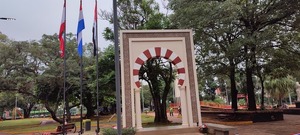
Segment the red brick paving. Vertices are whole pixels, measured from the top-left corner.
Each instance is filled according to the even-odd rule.
[[[240,125],[236,124],[233,126],[237,128],[236,132],[240,135],[292,135],[298,133],[300,133],[300,115],[290,115],[284,114],[284,120],[282,121],[262,122],[255,123],[249,124],[242,124]],[[181,118],[178,118],[176,113],[174,116],[168,116],[168,119],[173,122],[179,123],[181,122]],[[205,123],[206,121],[204,120],[203,122]]]

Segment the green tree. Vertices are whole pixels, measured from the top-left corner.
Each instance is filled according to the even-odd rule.
[[[235,5],[230,2],[206,1],[175,0],[170,0],[170,7],[174,10],[174,14],[171,17],[173,24],[180,28],[192,28],[195,32],[194,39],[195,41],[196,59],[199,74],[203,74],[202,78],[199,80],[209,78],[213,75],[227,75],[230,79],[230,83],[232,102],[232,108],[237,111],[237,91],[235,77],[236,71],[236,67],[241,61],[241,47],[240,43],[241,37],[240,33],[243,31],[237,26],[238,12],[239,8]]]
[[[168,95],[172,89],[171,85],[175,78],[174,72],[173,70],[172,63],[167,61],[168,62],[163,62],[166,60],[153,58],[149,60],[140,68],[139,78],[147,82],[148,85],[150,89],[150,92],[152,96],[155,109],[155,117],[154,122],[157,123],[165,123],[169,122],[167,118],[167,112],[166,114],[167,104],[167,99]]]
[[[299,1],[295,0],[289,1],[289,2],[281,0],[269,0],[259,1],[255,0],[251,1],[237,0],[227,0],[223,1],[207,0],[195,1],[197,0],[171,0],[170,5],[174,12],[174,18],[173,23],[181,28],[192,28],[195,32],[195,43],[200,45],[202,47],[198,47],[200,56],[198,60],[204,63],[202,65],[210,67],[211,71],[215,72],[223,68],[215,68],[224,66],[218,63],[225,63],[225,67],[230,71],[230,77],[234,79],[235,68],[238,66],[241,71],[245,72],[247,91],[249,99],[248,108],[250,110],[256,110],[256,104],[254,90],[254,85],[253,76],[258,75],[260,78],[262,83],[264,79],[262,74],[263,72],[263,61],[271,57],[265,57],[268,52],[277,48],[295,51],[295,40],[286,40],[288,36],[295,37],[295,33],[299,26],[295,24],[299,21]],[[232,84],[232,96],[235,97],[236,90],[233,91],[234,84]],[[222,48],[218,46],[226,43],[228,45]],[[232,108],[234,108],[235,101],[231,101],[233,102]],[[211,65],[211,61],[217,61]],[[231,79],[231,83],[235,83],[233,79]],[[226,61],[222,59],[222,57],[226,58]]]
[[[41,55],[39,55],[42,62],[45,66],[43,71],[36,80],[36,92],[37,96],[41,103],[45,104],[45,107],[50,113],[53,119],[61,123],[64,121],[56,116],[56,113],[59,107],[60,106],[64,107],[63,101],[64,79],[64,71],[63,60],[59,54],[59,45],[56,34],[53,35],[43,35],[42,39],[38,42],[40,43],[39,47]],[[80,94],[79,87],[80,89],[79,79],[80,73],[79,58],[77,54],[76,47],[76,40],[73,34],[69,33],[71,34],[67,34],[66,55],[66,95],[65,106],[67,114],[67,121],[70,121],[70,109],[75,106],[79,106],[80,102]],[[85,89],[86,85],[85,80],[83,88]],[[86,78],[84,75],[84,81]]]
[[[20,100],[20,106],[18,106],[24,110],[24,117],[27,118],[29,117],[31,109],[36,102],[34,92],[34,78],[38,75],[40,70],[39,66],[39,61],[34,54],[34,47],[36,44],[35,40],[30,42],[24,41],[12,41],[7,38],[4,34],[1,34],[0,50],[1,56],[0,62],[1,61],[0,71],[3,73],[0,78],[1,83],[0,87],[0,91],[5,92],[12,92],[19,93],[20,99],[22,99],[21,95],[22,96],[26,96],[25,100]],[[7,100],[7,98],[1,98],[2,101]]]
[[[152,105],[152,99],[153,101],[152,96],[150,92],[150,89],[148,85],[144,85],[142,84],[141,90],[141,94],[144,94],[141,96],[145,99],[143,99],[144,103],[143,101],[144,105],[145,108],[143,109],[148,108],[152,111],[153,110]]]
[[[117,2],[118,9],[118,13],[119,29],[124,30],[148,29],[167,29],[171,27],[170,24],[169,18],[159,11],[159,4],[154,1],[156,0],[121,0]],[[108,12],[102,10],[100,14],[100,15],[103,19],[107,20],[111,23],[113,23],[113,16],[112,12]],[[113,30],[108,27],[104,30],[103,34],[104,38],[108,40],[113,41],[114,37],[113,36]]]
[[[163,29],[170,28],[169,21],[167,17],[163,14],[159,12],[159,5],[153,0],[122,0],[118,2],[119,12],[118,10],[119,28],[124,30],[137,29]],[[144,63],[146,63],[140,70],[140,79],[144,79],[148,83],[153,100],[155,108],[155,122],[159,123],[162,122],[168,122],[167,118],[166,109],[166,104],[167,96],[171,88],[171,84],[174,79],[172,66],[170,65],[166,67],[162,59],[151,59]],[[114,38],[111,29],[106,28],[104,35],[106,39],[111,40]],[[101,16],[108,20],[112,23],[113,21],[111,13],[103,12]],[[148,73],[146,77],[143,73]],[[157,80],[161,77],[162,81]],[[158,71],[156,72],[148,72],[150,71]]]
[[[299,10],[300,2],[297,0],[286,1],[282,0],[272,0],[260,1],[254,0],[252,1],[241,1],[237,3],[241,7],[241,11],[239,20],[244,30],[243,34],[247,40],[244,44],[244,52],[247,83],[247,87],[249,102],[249,109],[255,111],[256,107],[254,91],[253,75],[257,67],[257,58],[262,54],[261,50],[265,50],[265,48],[269,48],[270,44],[263,44],[268,40],[276,38],[276,35],[282,35],[280,31],[276,31],[276,28],[282,25],[287,27],[298,18],[295,17],[299,15]],[[274,35],[272,32],[276,33]],[[265,37],[270,36],[272,37]]]
[[[276,78],[272,78],[268,79],[265,83],[265,86],[267,90],[270,94],[271,96],[277,100],[278,100],[278,105],[281,106],[282,104],[282,100],[287,96],[289,92],[293,91],[295,88],[296,81],[295,80],[292,76],[285,76],[287,77]]]
[[[112,107],[111,113],[115,113],[115,79],[114,60],[114,45],[110,45],[106,48],[104,48],[103,52],[100,53],[98,64],[98,69],[99,81],[98,79],[99,87],[99,105],[103,107],[104,108],[108,108],[109,106],[113,106]],[[88,85],[89,89],[94,90],[92,94],[97,96],[96,91],[96,89],[97,85],[95,65],[92,65],[86,68],[89,80],[88,81]],[[93,100],[96,101],[96,100],[97,99]],[[105,110],[108,111],[110,110]]]

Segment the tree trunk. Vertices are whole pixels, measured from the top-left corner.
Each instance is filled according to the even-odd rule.
[[[230,78],[231,94],[232,102],[231,106],[234,111],[237,111],[238,110],[237,101],[237,96],[238,92],[236,87],[235,76],[235,66],[232,60],[230,62]]]
[[[63,124],[63,120],[58,118],[57,119],[56,113],[52,110],[48,104],[48,103],[46,100],[44,104],[45,106],[46,109],[48,109],[46,110],[50,112],[52,119],[61,124]]]
[[[93,102],[92,99],[92,94],[89,92],[85,92],[86,100],[85,98],[84,106],[86,107],[87,111],[87,113],[85,117],[87,118],[91,118],[94,114],[94,109],[91,103]]]
[[[67,97],[65,101],[65,107],[66,105],[65,109],[66,107],[66,115],[65,118],[66,116],[66,120],[68,123],[71,122],[71,115],[70,110],[69,101]],[[65,114],[64,113],[64,115],[65,115]]]
[[[161,114],[159,99],[157,99],[154,97],[153,97],[155,112],[154,124],[155,123],[159,123],[160,121],[160,112]]]
[[[28,107],[22,110],[24,110],[24,118],[29,118],[30,117],[30,113],[34,105],[33,103],[30,103]]]
[[[168,122],[166,110],[166,103],[160,103],[160,98],[157,98],[153,97],[156,98],[152,100],[154,100],[155,114],[154,124],[155,123],[166,123]]]
[[[150,111],[153,111],[153,100],[151,98],[150,103],[150,109],[149,107]]]
[[[281,107],[282,105],[282,98],[280,97],[279,96],[278,107]]]
[[[260,79],[261,87],[262,91],[261,89],[261,107],[259,108],[264,109],[265,108],[264,103],[264,80],[260,72],[258,71],[259,72],[258,75]]]
[[[163,70],[160,66],[162,65],[159,65],[161,61],[155,59],[151,59],[150,61],[149,59],[145,65],[145,67],[148,69],[143,72],[140,71],[141,77],[143,80],[147,81],[148,85],[149,85],[150,91],[153,101],[155,110],[155,114],[154,123],[167,123],[169,122],[167,117],[166,106],[167,108],[166,102],[168,93],[169,93],[171,87],[170,85],[174,78],[172,74],[173,73],[172,64],[170,61],[169,64],[170,65],[168,70]],[[162,80],[158,80],[159,75],[161,77],[165,83],[164,89],[162,91],[160,87],[161,81]],[[147,78],[143,77],[144,73],[147,73]]]
[[[247,67],[246,70],[247,85],[248,99],[248,110],[252,111],[256,110],[255,96],[254,92],[254,88],[252,74],[252,68]]]
[[[253,75],[254,67],[256,61],[255,60],[255,47],[251,47],[250,54],[248,51],[248,45],[245,45],[244,47],[246,70],[246,81],[248,101],[248,110],[256,110],[256,104],[254,91],[254,87],[252,75]],[[251,45],[254,46],[256,45]]]
[[[252,71],[253,71],[252,68],[248,67],[246,67],[246,77],[247,81],[246,79],[247,85],[248,101],[248,110],[252,110],[250,111],[256,110],[256,104],[255,100],[254,87],[252,75],[253,74]]]

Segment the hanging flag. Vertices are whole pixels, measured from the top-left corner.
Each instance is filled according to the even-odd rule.
[[[93,39],[92,39],[94,47],[94,51],[93,52],[94,56],[96,56],[98,48],[97,45],[98,41],[97,38],[98,40],[97,35],[97,0],[95,0],[95,4],[94,15],[94,21],[92,31],[93,35]]]
[[[82,0],[80,0],[80,6],[79,17],[77,31],[77,37],[78,49],[78,53],[81,58],[83,54],[83,48],[82,43],[83,45],[82,38],[82,30],[85,29],[84,18],[83,19],[82,4]]]
[[[65,49],[64,41],[65,39],[64,38],[66,27],[66,2],[65,0],[63,8],[62,17],[60,28],[59,34],[60,48],[60,55],[63,59],[64,55],[64,47]]]

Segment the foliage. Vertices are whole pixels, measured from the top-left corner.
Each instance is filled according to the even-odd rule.
[[[151,92],[150,94],[150,89],[148,85],[146,85],[140,84],[142,85],[141,90],[141,94],[143,94],[143,96],[142,96],[144,99],[144,107],[150,107],[152,99]]]
[[[280,106],[282,103],[283,98],[287,96],[289,92],[293,91],[295,88],[296,83],[295,79],[291,76],[285,76],[287,77],[274,78],[270,78],[265,82],[265,86],[267,90],[273,98],[277,99]]]
[[[224,99],[223,99],[218,96],[213,100],[215,103],[224,104],[225,103]]]
[[[147,82],[148,85],[150,89],[150,92],[152,96],[155,109],[155,115],[156,113],[155,122],[158,123],[166,123],[167,121],[166,112],[167,104],[166,106],[167,97],[170,92],[172,89],[171,85],[175,78],[175,76],[171,62],[165,60],[161,58],[153,58],[145,62],[145,64],[141,67],[139,75],[139,78]]]
[[[243,98],[244,99],[239,99],[238,102],[239,105],[246,105],[247,104],[245,99]]]
[[[34,93],[34,80],[41,70],[40,63],[36,54],[37,47],[37,43],[34,41],[30,42],[26,41],[12,41],[8,39],[3,33],[1,37],[0,50],[1,58],[0,71],[2,74],[0,78],[0,92],[8,92],[19,93],[19,101],[18,106],[24,110],[24,118],[29,117],[29,113],[33,105],[36,101]],[[9,100],[10,96],[4,96],[1,100],[1,102],[5,102]],[[7,104],[5,107],[8,109],[10,109],[15,105]],[[22,96],[27,96],[27,98],[22,98]]]
[[[162,13],[160,13],[159,8],[159,4],[153,0],[122,0],[117,3],[118,9],[118,13],[119,29],[123,30],[144,29],[163,29],[170,28],[170,23],[168,18]],[[100,16],[104,19],[110,21],[108,22],[113,23],[113,16],[112,12],[109,12],[101,10]],[[104,30],[103,34],[104,38],[108,40],[113,41],[114,37],[113,36],[113,30],[108,27]]]
[[[104,48],[103,52],[100,52],[100,56],[98,62],[98,82],[99,88],[98,93],[99,91],[99,102],[100,106],[105,107],[111,106],[115,106],[115,77],[114,52],[114,46],[110,45],[106,48]],[[92,93],[96,99],[96,96],[97,82],[96,74],[97,76],[95,64],[90,66],[86,68],[88,79],[89,77],[88,84],[88,88],[93,91],[92,92]],[[115,110],[115,107],[111,109]],[[97,100],[95,99],[94,99],[95,102]],[[114,113],[116,112],[112,112],[110,113]]]
[[[297,29],[299,29],[298,21],[299,19],[299,10],[300,2],[296,0],[289,1],[277,0],[251,1],[237,0],[216,1],[214,0],[170,0],[170,8],[174,10],[174,14],[171,16],[172,24],[180,28],[188,28],[194,30],[194,34],[197,64],[199,66],[197,70],[199,74],[203,74],[200,79],[205,79],[206,75],[229,75],[232,100],[232,105],[236,104],[235,98],[237,93],[235,81],[236,73],[243,72],[245,78],[247,91],[249,98],[249,110],[256,110],[255,96],[254,92],[255,88],[254,83],[253,76],[258,76],[263,91],[263,83],[265,76],[267,70],[271,70],[275,67],[265,65],[271,60],[274,55],[274,51],[279,50],[283,50],[287,52],[291,52],[298,55],[299,53],[299,39]],[[297,72],[297,70],[292,70],[292,72]],[[238,106],[232,106],[233,109]],[[298,63],[296,59],[294,62]]]
[[[132,127],[128,128],[123,128],[121,132],[122,132],[122,135],[135,135],[136,133],[136,129]],[[111,128],[104,128],[103,131],[103,135],[118,135],[117,129]]]
[[[154,0],[122,0],[118,2],[118,15],[119,27],[121,30],[152,29],[163,29],[170,28],[170,23],[168,18],[163,14],[159,12],[159,4]],[[166,64],[161,63],[168,63],[161,60],[163,59],[156,59],[154,58],[147,61],[145,65],[141,68],[140,73],[140,79],[144,80],[148,83],[150,90],[151,96],[152,96],[155,108],[155,122],[168,122],[166,112],[166,103],[167,97],[171,89],[170,85],[174,79],[173,74],[169,70],[173,66]],[[102,11],[101,15],[104,19],[108,20],[113,24],[113,18],[112,13],[106,12],[107,11]],[[112,32],[113,32],[110,28],[106,28],[103,34],[107,40],[113,40],[113,36]],[[148,72],[152,70],[157,72]],[[144,73],[148,73],[145,77]],[[168,65],[168,67],[164,66]]]

